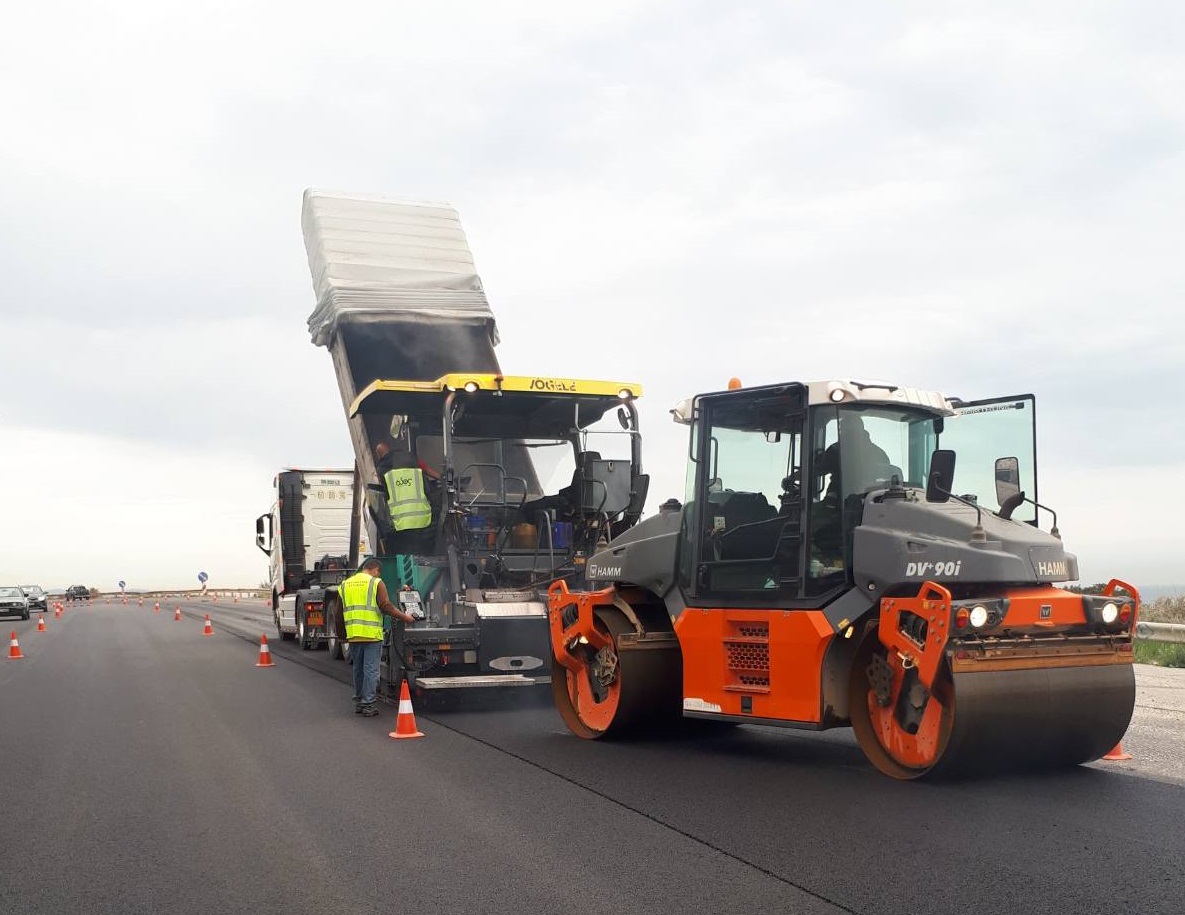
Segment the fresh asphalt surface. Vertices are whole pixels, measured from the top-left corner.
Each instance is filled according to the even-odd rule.
[[[547,701],[484,694],[476,711],[457,701],[417,701],[416,718],[424,739],[394,741],[395,708],[369,720],[353,715],[345,665],[278,639],[262,603],[182,603],[183,620],[173,621],[175,602],[73,605],[37,633],[37,621],[0,620],[0,630],[16,630],[25,660],[0,660],[0,760],[7,779],[0,814],[0,913],[410,912],[419,913],[791,912],[800,913],[1181,913],[1185,896],[1185,779],[1180,778],[1180,725],[1166,696],[1182,684],[1171,679],[1154,684],[1155,706],[1138,718],[1123,745],[1137,760],[1048,774],[944,784],[894,782],[868,766],[847,731],[817,734],[757,728],[631,744],[581,741],[569,734]],[[276,667],[257,669],[259,633],[268,633]],[[202,637],[203,614],[211,615],[215,636]]]

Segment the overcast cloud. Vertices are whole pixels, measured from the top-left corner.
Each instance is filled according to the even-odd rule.
[[[683,431],[666,418],[675,400],[741,376],[746,383],[870,376],[973,398],[1032,390],[1038,397],[1042,491],[1087,579],[1177,583],[1185,470],[1176,395],[1185,379],[1178,300],[1185,284],[1181,216],[1185,209],[1185,7],[1173,2],[912,3],[516,2],[215,2],[192,4],[47,2],[10,9],[0,39],[0,277],[1,582],[188,587],[202,568],[216,585],[256,585],[267,569],[251,538],[280,466],[349,466],[353,461],[328,352],[310,345],[304,322],[315,305],[300,230],[301,190],[310,186],[449,202],[458,209],[500,328],[505,371],[641,380],[652,507],[682,490]]]

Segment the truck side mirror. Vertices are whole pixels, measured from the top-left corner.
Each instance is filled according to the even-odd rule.
[[[933,452],[927,479],[926,500],[930,502],[943,503],[950,499],[953,482],[956,459],[956,454],[953,450],[939,449]]]
[[[256,543],[257,547],[266,554],[270,556],[272,549],[273,540],[272,527],[272,519],[270,515],[261,515],[256,520]]]
[[[997,502],[1002,507],[1021,493],[1019,466],[1018,457],[1000,457],[995,462],[995,487]]]

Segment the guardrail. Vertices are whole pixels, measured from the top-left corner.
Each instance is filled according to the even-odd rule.
[[[266,600],[269,596],[269,592],[259,589],[242,588],[244,589],[227,588],[203,591],[196,589],[165,589],[122,592],[100,592],[95,599],[127,600],[152,599],[160,598],[171,599],[219,599],[244,600],[261,599]]]
[[[1185,643],[1185,624],[1180,624],[1149,622],[1141,621],[1137,623],[1135,634],[1137,640],[1176,643]]]

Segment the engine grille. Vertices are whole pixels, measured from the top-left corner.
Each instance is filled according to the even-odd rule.
[[[768,692],[770,687],[769,624],[746,622],[732,622],[728,625],[730,630],[723,643],[726,667],[725,689],[750,692]]]

